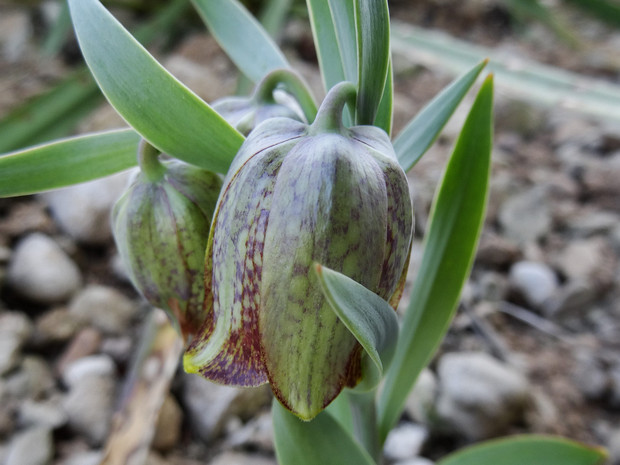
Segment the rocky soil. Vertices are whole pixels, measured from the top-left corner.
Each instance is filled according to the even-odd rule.
[[[465,288],[460,308],[440,351],[411,394],[403,419],[387,440],[384,454],[389,464],[428,465],[454,448],[490,437],[523,432],[552,433],[610,448],[613,464],[620,464],[620,133],[617,123],[587,119],[575,113],[533,106],[504,95],[498,81],[492,185],[486,223],[472,275]],[[96,465],[102,460],[112,422],[152,309],[142,301],[127,282],[109,231],[109,210],[126,184],[127,172],[103,180],[45,194],[0,200],[0,465]],[[211,384],[178,369],[160,412],[147,462],[153,465],[274,465],[269,388],[238,390]],[[509,17],[497,2],[435,0],[414,8],[394,1],[394,16],[428,27],[441,27],[460,37],[488,45],[515,48],[533,58],[618,83],[619,70],[611,59],[592,60],[591,54],[574,52],[539,26],[524,30],[511,25]],[[36,24],[29,9],[0,7],[0,115],[68,72],[61,59],[42,59],[36,50]],[[186,36],[173,52],[161,58],[167,68],[208,101],[233,92],[236,84],[233,67],[210,38],[198,33]],[[465,101],[436,144],[409,175],[417,221],[413,263],[408,288],[415,277],[432,195],[469,105]],[[451,79],[439,71],[401,62],[396,57],[395,132]],[[309,29],[300,21],[288,25],[283,40],[290,59],[320,94],[320,82],[310,49]],[[600,53],[620,42],[620,35],[593,22],[578,23],[589,43],[596,42]],[[106,106],[82,123],[82,131],[120,126],[123,122]]]

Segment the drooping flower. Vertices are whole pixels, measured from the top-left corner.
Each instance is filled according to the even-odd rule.
[[[312,419],[346,387],[354,387],[361,379],[361,347],[328,305],[320,289],[313,265],[317,262],[345,274],[392,303],[397,303],[407,263],[412,233],[412,209],[406,177],[398,163],[388,137],[382,130],[372,126],[342,127],[342,106],[356,94],[352,84],[342,84],[332,88],[312,125],[308,125],[286,118],[270,119],[253,130],[232,163],[219,198],[207,249],[206,272],[205,324],[187,351],[184,359],[185,369],[219,383],[243,386],[253,386],[268,382],[281,403],[302,419]]]
[[[139,150],[141,171],[114,207],[112,215],[113,232],[119,253],[132,283],[151,304],[167,311],[171,319],[185,336],[195,333],[204,321],[203,303],[204,299],[204,268],[205,246],[209,235],[210,225],[222,182],[217,175],[209,171],[175,160],[160,163],[157,158],[160,153],[143,141]]]

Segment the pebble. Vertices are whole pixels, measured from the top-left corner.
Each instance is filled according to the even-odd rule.
[[[0,376],[14,368],[20,360],[21,354],[21,349],[31,335],[33,330],[33,326],[28,317],[22,313],[18,312],[7,312],[0,315]]]
[[[95,353],[98,351],[102,340],[102,336],[100,332],[93,328],[88,327],[81,330],[72,340],[68,345],[56,364],[56,371],[62,375],[65,371],[67,367],[77,360]]]
[[[404,423],[391,430],[386,439],[383,451],[386,458],[390,460],[398,460],[411,459],[417,456],[420,452],[429,435],[428,430],[423,426],[412,423]]]
[[[425,424],[429,424],[438,389],[436,375],[429,369],[425,368],[421,372],[412,390],[406,400],[405,410],[412,419]]]
[[[543,263],[528,261],[521,261],[516,263],[510,268],[509,277],[509,281],[511,285],[526,301],[530,305],[534,308],[539,308],[549,299],[554,295],[559,286],[559,281],[554,271],[547,265]]]
[[[575,350],[575,363],[573,370],[572,377],[576,387],[583,393],[585,397],[591,400],[599,400],[605,396],[609,387],[609,378],[606,370],[600,358],[596,356],[596,351],[588,348],[583,348]]]
[[[609,457],[611,465],[620,465],[620,428],[616,428],[618,429],[613,430],[609,436],[607,447],[609,452]]]
[[[154,437],[152,443],[152,447],[157,450],[163,452],[172,448],[179,442],[181,435],[181,430],[183,418],[183,413],[178,403],[174,397],[169,394],[165,398],[160,410],[157,421]]]
[[[274,458],[263,457],[255,454],[249,454],[237,452],[224,452],[213,459],[208,465],[278,465]]]
[[[258,449],[263,451],[274,452],[274,438],[272,416],[270,411],[266,411],[253,418],[246,424],[228,433],[226,442],[229,447],[233,448]]]
[[[28,427],[39,426],[46,427],[50,429],[56,429],[64,425],[67,421],[67,416],[62,406],[60,396],[53,396],[52,398],[42,401],[35,401],[27,398],[19,407],[17,422],[20,427]]]
[[[608,285],[614,280],[615,276],[617,260],[609,243],[604,238],[596,237],[576,240],[570,242],[564,249],[559,252],[555,260],[560,271],[570,280],[585,280],[594,283],[599,287],[603,287]]]
[[[33,233],[24,238],[17,244],[8,269],[7,280],[11,287],[27,298],[43,304],[50,304],[65,301],[69,298],[81,287],[82,279],[79,268],[52,238],[41,233]]]
[[[20,9],[8,9],[5,4],[3,8],[3,13],[0,17],[0,56],[5,60],[9,62],[15,62],[19,60],[27,50],[28,44],[33,35],[33,28],[27,11]]]
[[[38,345],[43,345],[67,342],[77,333],[81,325],[79,321],[69,313],[68,309],[64,307],[59,307],[51,310],[40,316],[35,322],[34,343]]]
[[[200,438],[205,441],[210,441],[222,433],[228,420],[236,416],[243,418],[250,418],[262,408],[269,404],[271,392],[267,384],[256,388],[237,388],[214,384],[197,375],[191,374],[183,374],[183,394],[182,401],[188,414],[190,424]]]
[[[4,463],[4,465],[47,465],[50,463],[54,453],[51,430],[44,427],[35,427],[24,431],[15,436],[11,442],[9,451]]]
[[[499,221],[504,233],[508,238],[521,243],[525,243],[535,241],[545,236],[551,231],[552,221],[551,215],[546,198],[546,192],[544,188],[537,186],[510,197],[500,206],[498,217]]]
[[[498,235],[483,232],[477,252],[476,257],[477,263],[493,268],[503,268],[511,264],[518,259],[521,253],[517,244],[510,240]]]
[[[137,303],[126,297],[116,289],[99,285],[90,285],[78,293],[71,302],[69,308],[70,314],[79,320],[91,325],[99,329],[106,334],[119,334],[125,332],[130,325],[131,321],[136,315],[140,308]]]
[[[585,212],[580,211],[573,217],[569,220],[567,224],[569,231],[577,237],[583,238],[598,234],[609,234],[616,226],[620,224],[620,215],[612,212],[600,210],[590,210]]]
[[[528,381],[519,371],[498,361],[485,353],[469,352],[445,354],[440,360],[438,365],[439,385],[439,394],[437,402],[437,412],[439,420],[449,429],[471,440],[479,440],[502,434],[513,424],[522,418],[530,398],[530,387]]]
[[[82,358],[68,366],[63,378],[65,382],[69,387],[69,392],[65,395],[63,404],[68,416],[68,424],[75,433],[80,434],[88,441],[91,446],[100,446],[106,438],[109,430],[116,398],[116,382],[115,369],[112,359],[103,355]]]
[[[103,458],[103,453],[100,451],[83,451],[74,454],[58,463],[58,465],[100,465]],[[151,465],[150,463],[145,465]]]
[[[43,194],[43,199],[48,205],[53,217],[59,226],[68,234],[77,241],[89,244],[107,244],[112,238],[110,222],[111,209],[126,187],[128,180],[128,174],[124,172],[107,177],[65,188],[56,190]]]
[[[40,357],[28,355],[24,357],[22,362],[18,368],[6,381],[6,391],[15,398],[20,399],[39,399],[44,397],[51,393],[56,387],[56,382],[50,369],[45,360]]]

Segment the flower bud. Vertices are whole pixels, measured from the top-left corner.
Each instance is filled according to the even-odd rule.
[[[141,171],[114,207],[112,214],[113,231],[118,250],[133,285],[152,305],[166,310],[172,320],[184,335],[194,334],[203,323],[204,279],[204,254],[214,209],[221,186],[221,180],[216,174],[176,160],[160,163],[153,149],[143,144],[141,148]]]
[[[268,74],[257,86],[252,96],[248,97],[225,97],[214,102],[210,105],[230,124],[246,136],[257,126],[265,120],[276,117],[285,117],[300,121],[305,120],[300,106],[293,96],[295,94],[303,103],[309,98],[306,87],[292,71],[284,69],[278,69]],[[283,86],[290,90],[291,94],[282,92],[275,94],[279,86]]]
[[[349,83],[335,86],[325,99],[313,124],[308,125],[286,118],[271,119],[258,126],[248,137],[233,162],[224,184],[207,249],[205,280],[207,287],[205,310],[208,315],[204,326],[185,354],[185,369],[219,383],[248,386],[269,382],[275,395],[284,406],[303,419],[312,419],[346,387],[354,387],[361,379],[361,346],[334,313],[324,297],[314,271],[315,262],[345,274],[387,300],[400,295],[399,286],[405,273],[412,235],[413,214],[406,177],[397,160],[388,137],[380,128],[368,126],[344,128],[341,121],[344,103],[355,98],[355,88]]]

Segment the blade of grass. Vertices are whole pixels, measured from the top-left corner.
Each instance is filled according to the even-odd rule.
[[[545,436],[531,435],[521,435],[512,437],[488,441],[460,450],[439,461],[436,465],[477,465],[482,464],[505,465],[601,465],[605,462],[607,455],[602,449],[590,447],[565,439]]]
[[[324,85],[326,91],[330,89],[338,83],[346,80],[345,71],[338,44],[338,39],[328,2],[324,0],[307,0],[307,6],[320,69]]]
[[[119,172],[137,165],[136,151],[140,137],[135,131],[128,129],[86,135],[65,139],[0,156],[0,198],[34,193],[87,181]]]
[[[357,35],[358,69],[358,89],[356,109],[356,124],[374,125],[376,115],[383,93],[388,71],[390,51],[390,24],[387,0],[355,0],[355,12]]]
[[[275,69],[291,67],[278,47],[256,19],[236,0],[192,0],[201,17],[217,41],[241,72],[254,82],[260,81],[267,74]]]
[[[597,18],[617,27],[620,27],[620,4],[611,0],[566,0]]]
[[[491,49],[474,45],[451,37],[447,34],[435,31],[428,31],[406,24],[393,21],[391,26],[392,34],[391,41],[393,53],[417,63],[458,74],[465,72],[485,57],[489,58],[488,70],[494,72],[499,87],[504,94],[540,105],[564,109],[614,121],[620,121],[620,86],[589,77],[580,75],[517,57],[507,57]]]
[[[406,312],[399,336],[399,343],[379,398],[379,429],[382,442],[399,418],[407,396],[421,370],[427,365],[445,333],[456,308],[462,287],[470,271],[483,222],[487,199],[491,152],[493,84],[492,75],[482,85],[454,148],[435,198],[430,216],[430,222],[424,241],[424,251],[418,275],[413,287],[411,300]]]
[[[121,25],[97,0],[68,0],[76,32],[85,60],[107,99],[123,118],[152,145],[161,151],[182,160],[222,173],[226,172],[244,138],[204,102],[163,68]]]
[[[399,134],[393,143],[399,162],[405,171],[409,171],[421,158],[435,141],[448,121],[487,63],[486,59],[457,79],[433,98],[408,124]]]

